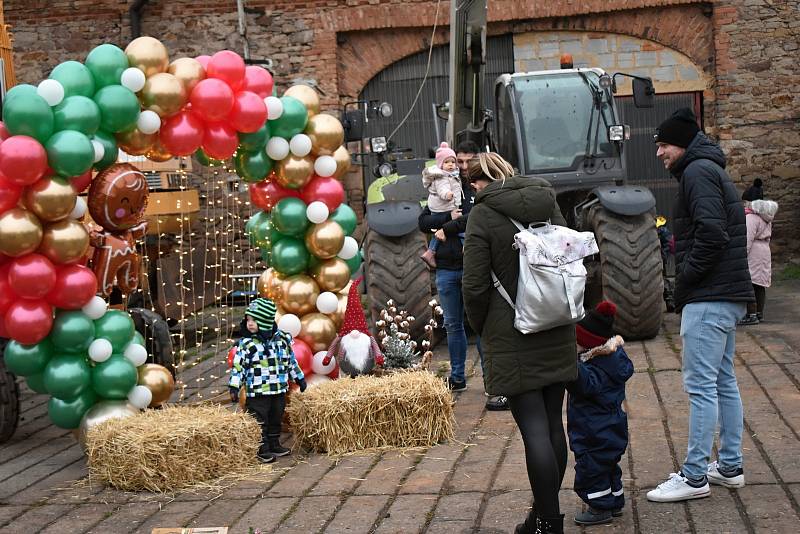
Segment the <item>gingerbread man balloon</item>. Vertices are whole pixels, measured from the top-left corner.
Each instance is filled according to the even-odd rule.
[[[140,262],[136,247],[136,241],[145,235],[146,225],[144,218],[148,195],[148,187],[145,175],[130,163],[119,163],[110,166],[95,177],[88,192],[88,209],[92,218],[104,231],[91,231],[91,242],[95,249],[92,259],[92,267],[97,278],[99,291],[104,296],[110,295],[115,283],[124,295],[134,291],[138,287]]]

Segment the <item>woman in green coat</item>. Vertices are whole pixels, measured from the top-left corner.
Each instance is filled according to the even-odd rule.
[[[517,230],[509,217],[524,225],[550,220],[553,224],[565,225],[552,186],[543,179],[514,176],[513,168],[496,153],[480,154],[470,162],[469,180],[488,179],[492,182],[477,194],[466,229],[462,288],[466,313],[472,329],[480,335],[485,360],[484,383],[488,394],[506,396],[524,441],[527,467],[536,506],[523,524],[517,526],[516,533],[537,532],[563,532],[563,516],[559,510],[558,494],[566,467],[567,447],[562,422],[564,383],[576,379],[577,373],[575,326],[568,325],[537,333],[523,334],[514,328],[514,311],[493,286],[491,275],[492,270],[511,297],[515,300],[519,269],[519,252],[512,247]]]

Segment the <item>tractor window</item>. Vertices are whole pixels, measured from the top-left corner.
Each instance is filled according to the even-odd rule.
[[[509,96],[510,87],[498,86],[497,110],[498,118],[496,122],[497,128],[498,149],[500,154],[516,168],[521,169],[525,165],[518,159],[517,148],[517,138],[513,110]]]
[[[590,139],[589,152],[595,150],[595,157],[612,156],[612,147],[608,140],[607,129],[613,122],[605,91],[598,89],[603,96],[602,113],[598,114],[593,102],[592,92],[583,78],[574,72],[559,73],[516,78],[514,85],[519,106],[525,152],[526,174],[534,174],[544,171],[575,169],[587,154],[587,138]],[[597,73],[586,71],[587,78],[596,86],[598,78]],[[596,133],[600,139],[595,139]],[[592,121],[590,130],[590,116]]]

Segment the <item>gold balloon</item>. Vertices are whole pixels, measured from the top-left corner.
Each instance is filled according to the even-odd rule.
[[[182,82],[177,77],[172,74],[166,73],[159,73],[147,78],[145,85],[141,92],[140,97],[143,108],[156,112],[160,117],[164,118],[173,115],[182,109],[188,100],[187,93]]]
[[[146,157],[152,161],[159,162],[164,162],[168,161],[173,158],[172,154],[164,148],[159,139],[157,138],[151,149],[146,153]]]
[[[271,299],[277,303],[279,303],[282,297],[282,284],[285,279],[283,275],[272,268],[267,268],[260,276],[257,283],[258,292],[260,296]]]
[[[31,211],[42,221],[55,221],[66,218],[74,208],[77,196],[76,192],[66,180],[50,177],[44,177],[26,188],[23,197],[23,202],[27,209]]]
[[[40,221],[33,213],[21,208],[13,208],[0,215],[0,253],[14,257],[22,256],[36,250],[41,242],[43,234],[43,229]]]
[[[305,131],[306,135],[308,135],[312,142],[312,154],[317,155],[333,155],[337,149],[341,146],[344,140],[344,131],[341,122],[333,116],[322,113],[309,118]]]
[[[116,138],[119,148],[128,154],[138,156],[147,154],[153,147],[158,139],[158,133],[149,134],[145,134],[136,128],[132,128],[134,129],[116,134]]]
[[[320,113],[320,101],[318,93],[311,87],[307,85],[299,84],[292,86],[285,91],[284,96],[290,96],[298,100],[303,103],[307,110],[308,117],[310,118]]]
[[[310,312],[316,309],[316,300],[319,295],[319,287],[312,277],[302,274],[298,274],[286,278],[281,285],[282,287],[282,293],[280,303],[285,312],[292,313],[299,316]]]
[[[338,301],[338,306],[336,311],[328,314],[326,314],[334,323],[337,329],[341,328],[343,321],[346,308],[347,304],[347,294],[336,294]]]
[[[312,349],[313,353],[326,350],[337,334],[336,326],[332,320],[326,315],[319,313],[312,313],[304,315],[301,319],[301,331],[298,335],[298,338],[307,343]]]
[[[89,247],[89,235],[83,224],[77,221],[68,219],[49,224],[44,228],[43,235],[38,251],[46,256],[55,263],[64,264],[75,263],[84,257]]]
[[[337,292],[344,288],[348,283],[351,275],[350,270],[345,261],[339,258],[335,258],[323,261],[316,265],[311,270],[311,274],[319,286],[321,291],[326,291]]]
[[[336,170],[333,176],[337,179],[341,179],[349,170],[351,166],[351,156],[343,144],[332,154],[337,164]]]
[[[138,368],[138,385],[143,385],[150,389],[152,396],[152,400],[149,406],[154,407],[159,406],[168,400],[174,391],[175,383],[173,378],[169,370],[161,365],[148,363],[143,365]]]
[[[271,279],[274,272],[273,268],[268,268],[262,272],[257,281],[257,291],[260,297],[270,298],[270,289]]]
[[[182,83],[187,95],[191,93],[192,89],[196,86],[199,81],[205,79],[206,73],[202,65],[196,60],[192,58],[184,57],[175,60],[171,62],[168,68],[168,72],[176,77]]]
[[[292,155],[290,155],[282,160],[275,162],[275,173],[277,181],[281,186],[291,189],[300,189],[308,183],[312,176],[314,171],[314,160],[308,156],[302,158]]]
[[[90,429],[106,421],[113,419],[121,419],[139,414],[141,411],[126,401],[120,400],[104,400],[97,403],[90,408],[83,417],[77,430],[76,437],[81,444],[85,446],[88,433]]]
[[[131,67],[136,67],[143,71],[147,78],[158,73],[166,72],[169,65],[169,58],[167,48],[158,40],[148,36],[143,36],[135,39],[126,47],[125,52]]]
[[[335,257],[341,250],[344,243],[345,235],[340,225],[334,221],[329,220],[321,223],[312,225],[305,235],[305,243],[308,250],[318,258],[323,259],[329,259]]]

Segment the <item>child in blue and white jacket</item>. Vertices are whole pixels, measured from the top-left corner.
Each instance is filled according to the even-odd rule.
[[[247,307],[242,336],[237,345],[229,381],[229,389],[232,402],[238,402],[239,387],[246,387],[246,411],[256,418],[262,428],[262,442],[258,452],[258,458],[265,463],[273,462],[277,457],[289,454],[289,449],[281,446],[279,442],[282,420],[285,408],[285,395],[288,390],[290,378],[298,384],[301,392],[305,391],[306,385],[305,377],[294,356],[291,335],[276,328],[274,322],[276,307],[274,302],[265,298],[257,298]]]

